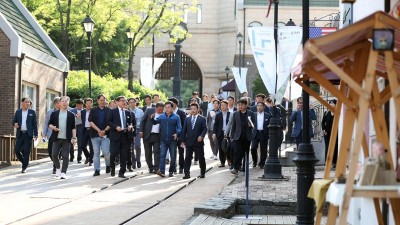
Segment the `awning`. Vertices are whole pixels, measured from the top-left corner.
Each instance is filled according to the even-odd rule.
[[[236,83],[235,79],[233,79],[230,81],[222,87],[221,87],[223,91],[236,91]]]

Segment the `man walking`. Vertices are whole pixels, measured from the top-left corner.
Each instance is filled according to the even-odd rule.
[[[185,123],[183,128],[182,137],[182,145],[186,146],[185,166],[184,171],[185,175],[182,179],[190,179],[190,171],[191,163],[193,155],[193,151],[198,156],[200,165],[200,178],[205,178],[206,164],[204,154],[204,138],[207,132],[206,119],[198,113],[199,109],[199,105],[196,103],[191,103],[190,107],[190,111],[191,115],[185,119]]]
[[[149,169],[149,173],[155,173],[159,170],[160,154],[160,124],[154,124],[154,120],[152,120],[150,116],[154,114],[154,119],[156,119],[163,113],[164,105],[163,103],[157,103],[155,108],[148,108],[144,114],[141,121],[140,126],[140,137],[143,138],[143,142],[145,153],[145,158]],[[153,161],[153,154],[154,156],[154,164]]]
[[[129,157],[131,157],[132,163],[132,169],[135,169],[137,164],[137,168],[141,168],[141,142],[140,133],[136,131],[136,134],[133,139],[134,139],[133,143],[132,144],[134,145],[132,149],[131,154]],[[134,129],[136,129],[140,127],[141,121],[144,114],[142,110],[141,109],[137,107],[137,103],[135,98],[129,98],[128,101],[129,106],[129,110],[135,115],[136,125],[137,128]]]
[[[255,123],[255,118],[253,112],[247,109],[247,99],[241,98],[238,102],[237,107],[238,105],[238,111],[234,112],[232,116],[231,137],[233,141],[234,149],[233,169],[231,171],[232,174],[237,174],[239,169],[241,168],[241,162],[244,156],[244,154],[248,154],[250,146],[250,143],[252,139],[253,128]]]
[[[219,154],[220,163],[219,167],[225,167],[225,162],[227,158],[227,156],[230,156],[229,151],[225,153],[222,149],[222,142],[224,138],[224,133],[226,130],[227,125],[229,121],[230,115],[231,113],[227,110],[228,104],[227,100],[222,100],[221,103],[221,111],[217,113],[215,117],[215,121],[213,130],[213,134],[212,138],[213,140],[217,140],[218,144]],[[230,157],[229,160],[231,160]]]
[[[80,140],[78,136],[79,143],[78,141],[78,163],[81,163],[82,157],[82,151],[84,154],[86,159],[85,160],[85,164],[89,163],[89,166],[92,166],[94,152],[92,143],[90,135],[90,124],[89,119],[93,103],[93,101],[91,98],[87,98],[86,100],[85,98],[85,109],[81,111],[82,127],[83,131],[81,139]],[[89,143],[89,151],[87,150],[87,146]]]
[[[110,164],[110,140],[107,136],[110,128],[107,124],[107,120],[110,109],[106,105],[106,97],[102,94],[97,97],[98,106],[90,110],[90,114],[88,115],[88,119],[90,127],[90,140],[93,146],[93,152],[94,172],[93,176],[100,176],[100,150],[104,156],[106,167],[106,173],[111,173]]]
[[[51,141],[53,141],[52,152],[53,161],[56,167],[56,176],[62,179],[66,179],[66,174],[69,162],[68,158],[69,154],[70,144],[74,145],[76,140],[75,116],[72,112],[68,111],[69,98],[68,96],[64,96],[60,98],[60,110],[56,111],[52,113],[49,122],[49,128],[52,129]],[[61,150],[61,154],[63,162],[62,169],[61,168],[60,162],[58,157],[60,153]]]
[[[22,98],[21,101],[22,108],[16,111],[13,120],[13,124],[16,129],[16,136],[15,153],[18,159],[22,164],[22,173],[26,173],[26,170],[29,164],[29,160],[30,152],[32,144],[33,137],[36,141],[38,135],[38,131],[35,111],[29,108],[31,104],[31,100],[28,98]]]
[[[220,103],[217,99],[213,101],[213,109],[208,113],[206,121],[207,121],[207,126],[208,132],[207,130],[209,140],[213,155],[212,154],[211,159],[213,159],[218,160],[218,156],[217,158],[218,152],[218,142],[217,140],[212,138],[215,121],[215,117],[218,112],[220,112]]]
[[[296,141],[297,149],[302,140],[303,124],[303,115],[302,111],[303,103],[303,99],[304,98],[300,97],[297,99],[297,110],[293,110],[292,114],[289,121],[289,122],[291,126],[293,122],[295,123],[292,132],[291,137],[294,137]],[[309,114],[309,130],[310,138],[314,137],[312,125],[312,120],[316,120],[317,118],[316,114],[312,106],[313,105],[310,105]]]
[[[258,164],[261,169],[264,168],[265,162],[267,157],[268,147],[269,132],[268,127],[269,126],[270,114],[265,112],[264,110],[265,106],[264,102],[258,101],[256,107],[257,107],[255,128],[253,130],[251,146],[251,152],[253,163],[253,167],[257,167],[258,157],[258,147],[260,143],[260,161]]]
[[[129,136],[131,131],[136,124],[135,119],[132,119],[130,111],[125,109],[126,104],[126,100],[125,96],[120,96],[115,99],[118,107],[117,107],[109,111],[107,123],[111,128],[109,133],[111,154],[110,158],[111,176],[115,176],[115,158],[118,153],[120,156],[120,163],[119,178],[125,178],[124,174],[126,171],[127,157],[129,150]]]
[[[172,97],[173,98],[169,98],[168,100],[174,103],[173,112],[178,115],[180,119],[181,125],[183,127],[185,119],[186,119],[186,113],[180,109],[178,108],[179,104],[179,102],[176,98]],[[182,141],[179,139],[177,143],[178,151],[179,160],[178,158],[179,170],[179,174],[181,174],[183,173],[184,165],[184,157],[185,159],[184,153],[184,149],[181,145]]]
[[[60,97],[55,97],[53,100],[53,104],[54,108],[53,109],[49,109],[46,113],[46,116],[44,125],[42,133],[42,138],[43,136],[44,141],[48,141],[48,153],[51,160],[53,161],[52,154],[52,147],[53,143],[50,139],[52,133],[52,129],[49,128],[49,121],[52,113],[60,109]],[[52,174],[55,174],[56,172],[56,168],[53,162],[53,169]]]
[[[76,106],[76,107],[70,110],[75,116],[75,122],[77,137],[78,155],[79,153],[79,149],[80,143],[82,139],[83,131],[83,127],[82,123],[81,112],[83,109],[83,102],[81,99],[77,99],[75,104]],[[72,144],[70,147],[70,159],[69,157],[70,162],[73,162],[74,158],[74,147]],[[78,159],[77,161],[79,161]],[[79,159],[79,156],[78,157]]]
[[[178,138],[181,133],[182,129],[180,120],[179,116],[173,113],[173,109],[174,103],[167,101],[164,107],[165,113],[161,114],[158,118],[154,119],[155,114],[152,115],[152,120],[153,118],[155,124],[160,124],[161,153],[160,160],[160,168],[157,174],[162,177],[165,177],[165,161],[166,155],[169,150],[170,154],[171,161],[169,169],[169,177],[172,177],[176,167],[176,151]]]

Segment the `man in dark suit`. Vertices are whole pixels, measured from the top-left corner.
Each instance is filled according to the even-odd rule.
[[[82,123],[81,112],[83,109],[83,102],[81,99],[77,99],[75,104],[76,106],[76,107],[70,110],[75,116],[75,122],[77,137],[78,154],[77,159],[77,160],[79,164],[81,160],[79,159],[82,153],[82,151],[80,155],[79,152],[79,148],[81,140],[82,142],[83,131],[83,127]],[[74,147],[72,144],[70,147],[70,162],[73,162],[74,158]]]
[[[141,121],[140,126],[140,137],[143,138],[143,143],[145,151],[145,157],[147,165],[148,165],[149,173],[155,173],[159,170],[160,154],[160,133],[159,124],[154,124],[154,120],[151,119],[151,115],[154,114],[154,118],[157,118],[163,113],[164,105],[163,103],[158,103],[155,108],[148,108],[144,114]],[[154,164],[153,161],[153,154],[154,156]]]
[[[88,116],[88,120],[90,127],[89,133],[90,137],[90,142],[93,146],[93,154],[94,172],[93,176],[100,176],[100,151],[103,154],[106,166],[106,173],[111,173],[110,162],[110,140],[107,136],[110,128],[107,124],[108,115],[110,110],[106,105],[106,98],[104,95],[100,94],[97,99],[98,106],[90,110],[90,112],[84,112],[86,119]],[[86,144],[83,148],[86,149]],[[86,128],[86,121],[85,126]]]
[[[228,103],[228,111],[232,113],[236,111],[237,111],[237,109],[234,105],[235,99],[233,96],[229,96],[227,99]]]
[[[221,103],[221,111],[216,114],[212,138],[218,141],[219,155],[220,163],[219,167],[225,167],[225,162],[227,158],[226,156],[230,156],[229,151],[225,153],[222,149],[222,142],[224,138],[224,132],[226,129],[230,116],[231,113],[227,110],[228,104],[227,100],[222,100]],[[227,159],[231,160],[230,157]]]
[[[174,103],[173,112],[179,116],[181,123],[181,127],[185,126],[184,125],[184,122],[186,118],[186,113],[180,109],[178,108],[179,104],[179,102],[176,98],[172,97],[173,98],[169,98],[168,100]],[[181,147],[181,140],[178,140],[177,144],[178,150],[178,154],[179,160],[178,158],[179,169],[179,173],[181,174],[183,173],[184,165],[184,148]]]
[[[231,135],[231,139],[233,140],[234,150],[234,157],[233,168],[231,171],[232,174],[237,174],[239,169],[241,168],[241,162],[244,156],[244,154],[249,152],[250,144],[252,137],[253,130],[255,122],[255,117],[253,112],[247,109],[247,99],[242,98],[238,102],[237,107],[238,105],[238,111],[234,112],[232,116]]]
[[[131,112],[125,109],[127,100],[126,100],[125,96],[120,96],[115,99],[117,103],[117,107],[111,110],[108,115],[107,124],[111,128],[109,133],[111,154],[110,158],[111,176],[115,176],[115,158],[118,153],[120,156],[120,163],[119,178],[125,178],[126,166],[128,158],[130,133],[135,125],[136,127],[136,121],[132,117]]]
[[[22,164],[22,173],[25,173],[29,163],[29,159],[32,142],[33,137],[36,141],[38,135],[38,131],[35,110],[29,109],[31,100],[28,98],[21,98],[22,108],[16,111],[13,120],[13,124],[16,129],[16,136],[15,153],[18,159]]]
[[[258,164],[260,168],[264,168],[265,162],[267,157],[269,132],[268,127],[269,126],[270,114],[265,112],[264,110],[265,106],[265,102],[258,102],[256,106],[257,106],[257,112],[255,116],[256,121],[254,130],[253,131],[251,147],[251,153],[253,161],[253,167],[257,166],[258,157],[257,150],[260,143],[260,161]]]
[[[66,174],[69,162],[68,158],[69,154],[70,144],[74,145],[76,140],[75,116],[72,112],[68,111],[69,97],[65,96],[60,98],[60,110],[56,111],[52,113],[49,122],[49,128],[52,129],[51,141],[53,141],[52,152],[53,161],[56,167],[56,176],[62,179],[66,179]],[[59,158],[60,150],[62,156],[63,164],[61,169]]]
[[[303,120],[303,112],[302,114],[303,100],[301,96],[297,100],[297,110],[293,110],[292,114],[289,121],[289,125],[291,126],[293,122],[295,123],[292,132],[291,136],[295,138],[297,147],[298,149],[298,145],[301,143],[302,139],[303,125],[302,126]],[[316,114],[312,106],[313,105],[310,105],[309,114],[309,130],[310,138],[314,137],[312,125],[312,120],[316,120],[317,118]]]
[[[151,108],[155,107],[155,104],[152,104],[152,99],[150,95],[145,95],[144,99],[145,103],[145,104],[142,108],[143,112],[147,112],[145,111],[149,108]]]
[[[89,166],[92,166],[94,152],[92,143],[90,135],[90,132],[91,128],[89,119],[93,103],[93,101],[91,98],[87,98],[86,100],[85,98],[85,109],[81,111],[80,115],[82,122],[82,135],[80,140],[78,135],[78,139],[79,141],[78,144],[78,163],[80,163],[82,159],[81,154],[82,156],[82,151],[83,152],[86,158],[84,163],[86,164],[89,163]],[[87,146],[89,143],[89,149],[90,151],[87,150]],[[78,132],[78,127],[77,130]]]
[[[207,128],[206,119],[198,113],[199,109],[199,104],[195,103],[191,103],[190,110],[191,116],[187,117],[184,124],[182,135],[182,145],[186,146],[185,166],[184,171],[185,175],[183,179],[190,179],[190,170],[193,154],[195,151],[199,159],[200,167],[200,179],[205,177],[206,164],[204,154],[204,138],[207,132]]]

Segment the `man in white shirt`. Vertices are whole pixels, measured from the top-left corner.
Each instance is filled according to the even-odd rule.
[[[267,157],[268,147],[269,130],[268,129],[270,117],[270,114],[265,112],[264,110],[265,106],[265,104],[266,103],[258,101],[256,106],[257,108],[255,129],[253,129],[252,141],[251,146],[251,152],[253,163],[253,167],[257,167],[258,157],[258,152],[257,152],[259,144],[260,144],[260,160],[258,164],[261,169],[264,168],[265,162]]]
[[[141,140],[139,132],[137,132],[135,137],[134,138],[134,143],[131,143],[134,145],[131,152],[132,165],[132,169],[135,169],[137,163],[137,168],[141,168],[141,159],[140,161],[141,153]],[[128,101],[129,106],[129,110],[135,115],[136,123],[137,128],[133,128],[136,129],[140,127],[140,125],[141,121],[144,114],[142,110],[141,109],[137,107],[137,103],[135,98],[129,98]]]

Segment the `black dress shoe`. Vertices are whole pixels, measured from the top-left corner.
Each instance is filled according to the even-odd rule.
[[[123,175],[125,174],[120,174],[117,176],[121,178],[125,178],[127,177]]]
[[[26,173],[26,168],[22,168],[21,174],[22,173]]]
[[[205,178],[205,175],[203,174],[198,177],[200,178]]]
[[[183,169],[179,169],[179,174],[183,174]]]
[[[89,166],[92,166],[93,162],[91,162],[93,161],[89,162]]]
[[[150,169],[149,172],[150,174],[154,174],[154,170]]]
[[[165,174],[161,173],[161,171],[159,170],[155,173],[161,177],[165,177]]]
[[[81,161],[82,160],[77,160],[77,164],[78,162],[80,165]]]
[[[190,177],[191,176],[187,174],[181,179],[189,179]]]
[[[257,164],[253,164],[253,168],[257,167]]]
[[[225,167],[225,164],[219,164],[218,167],[220,168]]]
[[[133,172],[132,166],[128,166],[128,168],[127,168],[129,172]]]
[[[174,175],[171,171],[169,174],[169,177],[173,177]]]
[[[141,168],[141,162],[139,160],[137,163],[137,168]]]
[[[70,160],[68,161],[73,162],[74,158],[70,158]]]
[[[115,175],[115,168],[111,168],[111,169],[110,173],[111,171],[111,176],[114,177]]]
[[[96,170],[93,175],[94,176],[99,176],[100,175],[100,171]]]
[[[106,166],[106,173],[110,173],[110,170],[111,172],[110,166]]]
[[[89,163],[89,159],[86,159],[84,163],[84,164],[88,164]]]
[[[135,163],[133,164],[132,165],[132,169],[136,169],[136,163]]]

